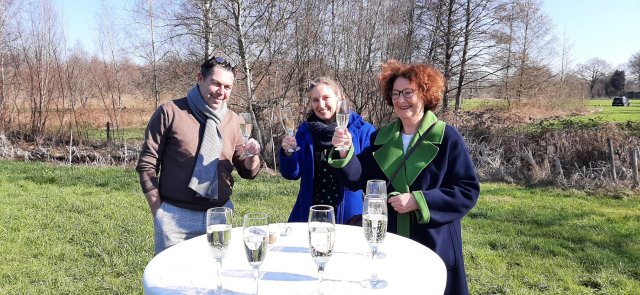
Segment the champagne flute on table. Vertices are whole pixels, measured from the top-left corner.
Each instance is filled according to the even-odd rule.
[[[370,278],[365,280],[362,285],[366,288],[377,289],[381,289],[386,287],[387,283],[385,280],[378,278],[374,264],[377,254],[379,245],[384,241],[386,235],[387,229],[388,214],[387,211],[387,198],[381,195],[371,194],[373,195],[366,195],[363,202],[363,229],[364,235],[371,249],[372,274]]]
[[[345,99],[341,100],[339,100],[337,104],[336,115],[337,128],[339,128],[343,129],[347,128],[349,120],[349,101]],[[341,145],[336,148],[336,150],[340,151],[344,151],[349,150],[349,148]]]
[[[244,143],[245,150],[242,156],[243,157],[250,157],[254,155],[250,153],[246,150],[246,145],[251,135],[252,127],[252,121],[251,114],[249,113],[240,113],[238,114],[242,120],[242,122],[240,122],[240,127],[241,133],[244,138],[245,144]]]
[[[224,207],[215,207],[207,210],[206,215],[206,230],[207,240],[211,251],[216,261],[217,267],[217,285],[216,294],[227,294],[226,290],[222,290],[222,278],[221,274],[222,266],[222,261],[226,254],[231,240],[232,222],[232,217],[233,213],[232,209]]]
[[[315,205],[310,207],[308,222],[309,237],[310,253],[314,261],[318,267],[319,283],[318,287],[321,288],[323,280],[324,269],[326,264],[331,257],[335,240],[335,213],[333,207],[329,205]]]
[[[368,180],[366,186],[365,195],[378,195],[383,196],[386,200],[387,196],[387,186],[386,181],[378,179],[370,179],[372,180]],[[379,251],[378,250],[376,258],[384,258],[385,254]]]
[[[264,213],[248,213],[244,215],[243,226],[243,237],[246,256],[249,263],[253,269],[256,283],[256,290],[255,294],[258,294],[259,286],[259,274],[260,276],[259,268],[266,257],[267,251],[269,229],[268,214]]]
[[[371,179],[373,180],[368,180],[366,186],[366,191],[365,195],[380,195],[385,197],[386,199],[387,195],[387,189],[386,191],[387,186],[386,181],[377,179]]]
[[[287,107],[285,107],[281,109],[281,117],[283,125],[284,130],[288,136],[293,137],[294,135],[295,126],[295,122],[291,108]],[[300,147],[296,145],[295,147],[292,147],[287,150],[290,153],[301,150],[300,149]]]

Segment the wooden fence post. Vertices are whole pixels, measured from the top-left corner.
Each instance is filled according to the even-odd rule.
[[[111,126],[110,122],[107,122],[106,125],[106,131],[107,135],[106,140],[107,146],[110,146],[111,142],[111,132],[110,128]]]
[[[610,155],[610,160],[611,170],[613,182],[617,182],[617,178],[615,166],[615,157],[612,139],[610,137],[608,140],[609,153]]]
[[[634,148],[632,148],[631,151],[631,159],[632,171],[636,186],[640,186],[640,180],[638,172],[638,150]]]

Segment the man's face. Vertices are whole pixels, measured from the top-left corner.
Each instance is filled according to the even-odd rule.
[[[216,110],[220,109],[230,96],[232,89],[234,80],[234,76],[232,72],[218,66],[215,66],[212,71],[207,77],[204,77],[198,72],[198,86],[201,94],[205,101],[212,109]]]

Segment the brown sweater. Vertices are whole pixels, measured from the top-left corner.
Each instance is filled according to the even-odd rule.
[[[167,202],[175,206],[192,210],[205,211],[209,208],[221,206],[228,201],[232,192],[234,181],[231,174],[234,166],[242,178],[253,178],[258,174],[260,160],[250,169],[245,168],[244,161],[239,159],[243,151],[244,140],[239,129],[239,116],[229,109],[225,117],[218,128],[222,135],[223,143],[218,166],[218,201],[212,201],[198,196],[188,186],[194,168],[199,146],[204,133],[205,125],[198,122],[192,113],[185,97],[164,103],[155,111],[148,124],[145,134],[145,139],[136,169],[139,174],[142,191],[146,193],[158,188],[162,202]]]

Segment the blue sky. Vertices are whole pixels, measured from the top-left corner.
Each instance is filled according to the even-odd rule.
[[[640,0],[546,0],[543,6],[544,12],[551,18],[555,25],[555,31],[559,41],[562,40],[563,32],[566,32],[569,42],[573,43],[572,54],[574,63],[583,63],[592,57],[598,57],[608,62],[613,66],[622,69],[618,66],[627,62],[633,54],[640,51]]]
[[[560,42],[565,31],[573,47],[571,52],[573,64],[583,63],[594,57],[599,57],[609,62],[612,66],[617,67],[627,62],[633,54],[640,51],[640,0],[545,0],[543,6],[543,10],[553,21],[557,38]],[[93,44],[95,43],[96,27],[95,19],[102,2],[98,0],[54,0],[54,2],[62,11],[65,23],[65,29],[71,45],[75,44],[76,40],[80,41],[88,51],[94,52]],[[133,1],[131,0],[125,1],[108,1],[109,5],[124,5]]]

